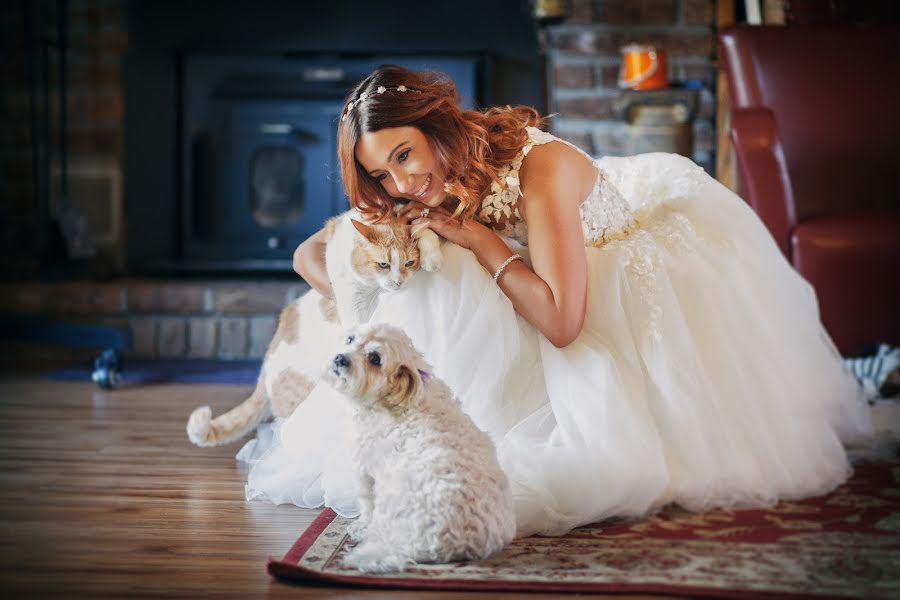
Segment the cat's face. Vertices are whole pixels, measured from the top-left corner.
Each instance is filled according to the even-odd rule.
[[[410,226],[403,220],[399,219],[377,224],[364,224],[358,221],[353,221],[354,226],[360,234],[357,238],[351,257],[353,269],[361,277],[377,283],[383,290],[392,291],[400,289],[410,276],[420,269],[420,252],[417,241],[412,235]]]

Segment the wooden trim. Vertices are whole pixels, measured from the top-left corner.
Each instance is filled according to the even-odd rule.
[[[737,193],[739,184],[735,158],[730,135],[731,102],[727,79],[720,57],[717,61],[716,92],[716,138],[716,160],[715,177],[724,185]],[[716,0],[716,26],[717,30],[734,23],[734,0]]]

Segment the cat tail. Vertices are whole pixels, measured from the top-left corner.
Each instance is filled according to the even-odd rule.
[[[240,404],[223,414],[213,419],[211,410],[209,406],[203,406],[194,410],[187,423],[187,433],[191,442],[200,447],[210,447],[222,445],[232,442],[255,430],[258,424],[271,416],[271,409],[265,382],[265,367],[260,372],[256,386],[250,396]]]

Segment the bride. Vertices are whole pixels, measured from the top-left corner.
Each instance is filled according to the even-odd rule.
[[[787,263],[762,223],[745,203],[686,158],[666,153],[594,160],[570,144],[538,129],[540,115],[525,106],[461,112],[454,85],[439,75],[385,65],[358,84],[347,99],[339,125],[339,152],[345,191],[353,206],[373,220],[389,214],[398,202],[415,227],[428,227],[446,239],[444,267],[437,273],[421,273],[380,305],[372,319],[400,325],[463,402],[464,409],[493,440],[515,496],[518,535],[555,534],[605,518],[642,516],[670,502],[697,511],[715,507],[740,508],[823,494],[845,481],[851,471],[843,446],[866,439],[872,427],[861,391],[821,325],[814,290]],[[309,507],[327,505],[348,517],[358,513],[348,441],[349,409],[327,386],[318,385],[250,464],[247,496]],[[302,244],[295,253],[295,268],[316,290],[331,295],[323,261],[323,235],[319,232]]]

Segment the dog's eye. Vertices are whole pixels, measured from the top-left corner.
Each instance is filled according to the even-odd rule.
[[[348,346],[350,344],[354,341],[355,337],[351,335],[346,338],[345,342]]]
[[[389,263],[383,262],[379,262],[378,264],[379,268],[383,269],[387,269],[390,267]]]
[[[370,352],[368,355],[368,359],[371,364],[376,367],[381,366],[381,359],[380,355],[376,352]]]
[[[416,261],[414,260],[410,260],[406,262],[406,266],[409,267],[413,266],[414,265]]]

